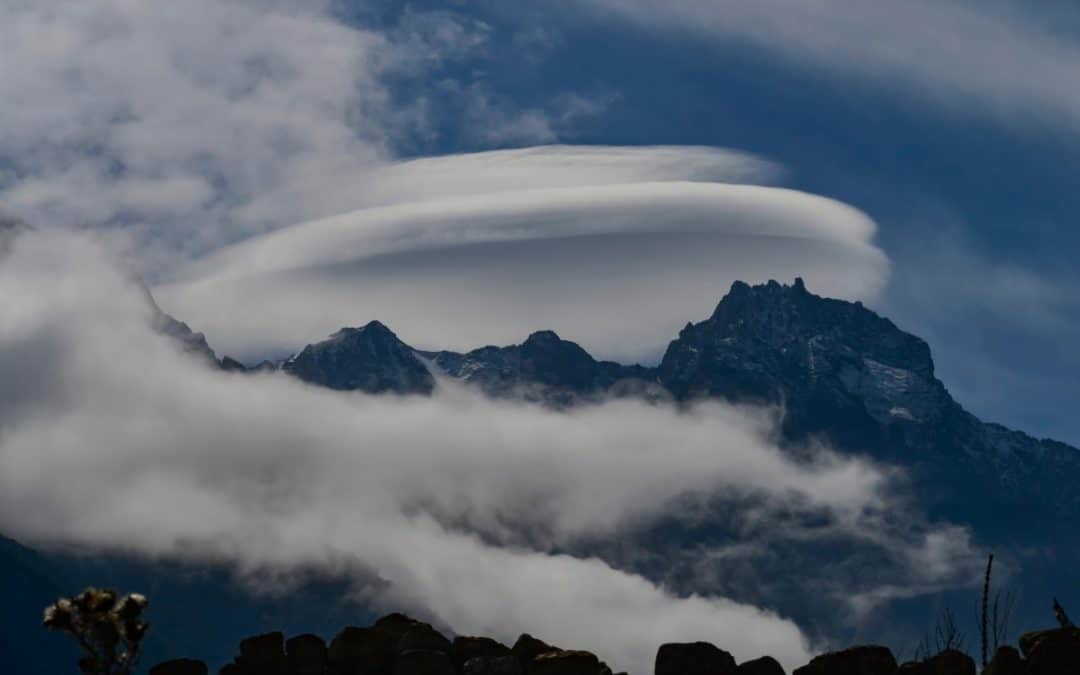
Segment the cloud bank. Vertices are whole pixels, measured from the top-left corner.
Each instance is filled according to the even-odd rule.
[[[107,228],[131,252],[144,272],[163,275],[174,262],[276,227],[363,206],[347,196],[371,170],[385,165],[398,141],[435,134],[427,75],[484,47],[486,26],[448,12],[405,11],[397,22],[371,29],[343,23],[333,12],[337,4],[326,0],[284,3],[273,0],[194,0],[182,3],[142,3],[129,0],[63,0],[47,3],[9,2],[0,7],[0,98],[17,103],[0,108],[0,206],[38,226]],[[528,141],[530,135],[517,129],[544,117],[543,109],[525,114],[509,103],[490,103],[469,121],[492,130],[497,116],[501,134]],[[460,107],[468,97],[490,95],[481,85],[449,102]],[[412,83],[408,98],[397,91]]]
[[[489,632],[507,640],[525,629],[567,646],[592,647],[613,664],[646,673],[660,641],[710,639],[744,659],[771,652],[790,668],[806,661],[811,647],[795,624],[755,605],[714,596],[682,596],[600,560],[559,553],[583,539],[613,537],[648,523],[681,499],[736,490],[760,499],[757,517],[774,510],[828,513],[855,537],[864,538],[864,516],[896,508],[886,488],[891,477],[873,466],[819,452],[809,464],[788,459],[770,442],[770,416],[711,404],[683,415],[665,407],[622,400],[562,415],[527,405],[494,402],[445,386],[432,398],[365,397],[315,389],[280,375],[243,377],[207,370],[149,329],[150,310],[142,293],[93,241],[70,235],[33,233],[21,235],[0,265],[0,462],[0,530],[40,545],[77,545],[194,560],[226,558],[245,570],[337,569],[343,561],[377,576],[375,603],[414,606],[461,632]],[[369,595],[371,577],[356,579]]]
[[[391,165],[359,192],[377,195],[384,204],[286,228],[216,252],[180,271],[178,280],[154,289],[164,308],[203,329],[222,350],[245,359],[293,349],[341,327],[381,319],[416,347],[466,349],[489,343],[516,343],[533,330],[552,328],[608,358],[654,358],[686,321],[705,317],[734,280],[758,281],[802,275],[820,293],[852,299],[873,299],[886,280],[888,261],[873,242],[875,226],[865,215],[836,201],[788,190],[718,181],[772,179],[779,172],[765,161],[730,151],[701,148],[587,148],[557,147],[460,155]]]

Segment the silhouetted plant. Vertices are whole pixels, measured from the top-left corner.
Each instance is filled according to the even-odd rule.
[[[1053,610],[1060,627],[1065,628],[1069,628],[1073,626],[1073,624],[1055,596],[1053,599]]]
[[[998,647],[1008,642],[1009,627],[1016,600],[1015,590],[1009,589],[1002,595],[1002,589],[992,589],[991,584],[992,568],[994,557],[991,553],[984,578],[983,592],[980,603],[975,610],[976,620],[980,627],[980,631],[983,667],[986,667],[988,657],[997,651]]]
[[[964,651],[965,634],[957,626],[955,615],[951,608],[946,606],[942,611],[936,622],[932,633],[927,632],[917,645],[914,654],[914,659],[918,661],[926,660],[936,654],[949,650]]]
[[[148,601],[141,594],[131,594],[121,597],[114,591],[97,589],[90,587],[72,599],[61,598],[44,610],[43,625],[48,629],[66,633],[76,641],[84,654],[78,662],[79,671],[92,675],[130,675],[137,660],[142,640],[149,626],[141,617]]]
[[[980,630],[981,644],[981,663],[984,668],[988,665],[988,605],[990,582],[994,555],[991,553],[989,556],[985,574],[982,598]]]
[[[991,609],[991,626],[992,650],[996,652],[998,647],[1008,642],[1009,626],[1016,599],[1015,591],[1011,589],[1007,591],[1002,602],[1001,591],[999,588],[994,594]]]
[[[935,628],[935,640],[938,653],[948,650],[955,650],[962,651],[964,646],[965,636],[959,629],[956,623],[955,616],[951,608],[946,607],[939,618]]]

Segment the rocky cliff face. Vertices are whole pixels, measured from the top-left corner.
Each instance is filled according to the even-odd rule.
[[[800,278],[790,287],[773,282],[753,287],[737,281],[708,320],[687,326],[669,346],[658,369],[660,381],[678,398],[717,397],[738,401],[757,401],[788,406],[788,413],[806,417],[805,412],[829,410],[851,420],[882,425],[934,424],[956,407],[943,385],[936,378],[928,344],[858,304],[822,298],[808,292]]]

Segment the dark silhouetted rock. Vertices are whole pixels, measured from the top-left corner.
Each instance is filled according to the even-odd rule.
[[[1026,658],[1030,658],[1035,647],[1045,639],[1049,638],[1062,639],[1060,638],[1071,639],[1080,639],[1080,628],[1071,627],[1027,632],[1020,636],[1019,641],[1020,650]]]
[[[976,669],[974,660],[968,655],[956,650],[950,649],[941,652],[934,656],[919,662],[910,662],[900,665],[899,672],[903,675],[975,675]]]
[[[859,646],[840,651],[824,654],[814,658],[810,663],[794,671],[792,675],[896,675],[899,671],[898,666],[889,648],[878,646]]]
[[[333,638],[328,649],[328,660],[334,672],[339,675],[366,675],[370,673],[383,673],[389,670],[393,661],[393,650],[387,646],[385,639],[372,628],[346,627]]]
[[[393,671],[393,675],[455,675],[455,671],[447,653],[443,651],[413,650],[400,653],[396,659]]]
[[[495,640],[487,637],[459,636],[453,640],[450,652],[452,661],[456,668],[462,669],[469,660],[476,658],[490,658],[502,657],[510,655],[510,648]]]
[[[750,660],[738,665],[737,671],[738,675],[786,675],[783,668],[776,659],[770,656],[763,656],[756,659]]]
[[[991,661],[983,671],[983,675],[1025,675],[1026,671],[1026,665],[1016,648],[1009,646],[1001,646],[996,651]]]
[[[236,659],[236,663],[242,671],[252,673],[252,675],[288,675],[288,666],[284,646],[284,638],[282,632],[273,632],[248,638],[240,642],[240,654]]]
[[[178,659],[161,663],[154,666],[149,670],[149,675],[208,675],[208,669],[206,664],[201,661],[189,659]]]
[[[1020,639],[1021,648],[1027,658],[1027,672],[1031,675],[1075,675],[1080,672],[1080,627],[1069,627],[1024,634]]]
[[[317,635],[309,634],[303,634],[289,639],[286,643],[286,652],[290,675],[323,675],[326,671],[328,663],[328,649],[323,639]]]
[[[381,675],[395,672],[402,653],[423,652],[447,653],[452,643],[428,625],[414,620],[400,613],[395,613],[379,618],[371,628],[348,627],[337,634],[330,644],[328,657],[332,670],[343,675]],[[414,656],[406,663],[413,663],[413,667],[420,668],[429,663],[436,668],[441,660],[422,656]],[[449,656],[444,660],[449,664]]]
[[[928,675],[975,675],[976,665],[973,659],[965,653],[950,649],[941,652],[926,661]]]
[[[400,652],[419,650],[449,652],[451,648],[451,642],[428,624],[418,622],[408,627],[398,642],[396,649]]]
[[[694,642],[692,643],[670,643],[662,645],[658,651],[655,663],[655,675],[734,675],[737,671],[737,665],[731,654],[707,642]]]
[[[524,671],[520,662],[517,657],[511,654],[500,656],[483,656],[470,658],[463,665],[461,671],[463,675],[523,675]]]
[[[525,670],[528,675],[600,675],[604,673],[610,674],[610,670],[605,667],[594,654],[586,651],[552,651],[536,655],[526,667]]]
[[[537,655],[554,651],[559,651],[559,649],[540,640],[528,634],[522,634],[515,643],[511,649],[511,653],[521,662],[523,666],[532,661]]]
[[[395,612],[384,616],[376,620],[373,626],[375,630],[388,635],[395,635],[399,638],[405,634],[411,628],[419,622],[401,613]]]

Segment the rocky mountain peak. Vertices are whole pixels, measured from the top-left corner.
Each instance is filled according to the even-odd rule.
[[[929,346],[922,339],[901,330],[892,322],[867,308],[861,303],[821,297],[809,291],[800,277],[790,286],[771,280],[764,284],[751,286],[743,282],[735,282],[707,321],[689,328],[690,333],[708,333],[725,340],[758,342],[773,349],[788,349],[811,341],[819,345],[829,344],[842,345],[888,366],[912,371],[926,378],[934,378],[934,368]]]
[[[340,390],[358,390],[370,393],[390,392],[399,394],[430,393],[434,387],[434,378],[411,347],[402,342],[387,326],[375,320],[361,327],[348,327],[340,329],[323,342],[309,345],[282,365],[282,370],[308,382]]]
[[[373,320],[361,327],[343,327],[331,335],[327,340],[341,342],[361,342],[380,343],[391,345],[395,342],[400,342],[395,334],[384,324],[377,320]]]
[[[522,346],[535,346],[539,347],[548,346],[554,346],[564,342],[553,330],[542,330],[531,333],[526,339]],[[566,344],[574,344],[568,342]]]
[[[790,286],[773,281],[753,286],[737,281],[705,322],[688,325],[669,346],[659,369],[661,381],[679,398],[717,396],[731,400],[755,400],[788,406],[790,420],[799,421],[800,413],[819,416],[823,409],[856,420],[868,417],[875,424],[918,423],[941,417],[954,403],[935,376],[929,345],[857,302],[828,299],[811,293],[800,278]]]
[[[528,368],[537,372],[554,367],[570,371],[593,368],[597,362],[586,350],[576,343],[560,338],[554,331],[546,330],[532,333],[520,346],[520,354],[524,365]]]
[[[441,352],[432,355],[434,362],[449,375],[479,387],[490,396],[513,397],[542,402],[558,407],[565,407],[578,401],[601,396],[617,383],[648,377],[646,370],[636,366],[623,366],[615,363],[598,361],[577,343],[563,339],[550,329],[531,333],[522,344],[503,347],[488,346],[465,353]]]

